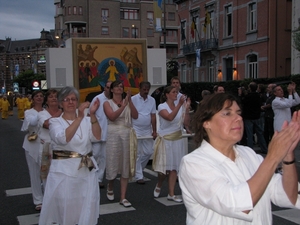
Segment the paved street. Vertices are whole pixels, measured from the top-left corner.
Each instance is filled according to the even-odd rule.
[[[0,120],[0,153],[1,151],[0,164],[1,171],[0,184],[1,191],[0,200],[0,225],[26,225],[37,224],[39,215],[34,209],[30,192],[30,186],[28,170],[22,145],[24,133],[20,131],[22,122],[17,119],[15,110],[14,115],[6,120]],[[118,204],[119,200],[119,181],[115,181],[115,202],[108,201],[106,197],[105,189],[101,189],[100,216],[97,224],[112,225],[118,224],[127,225],[158,225],[162,224],[167,225],[181,225],[185,224],[186,211],[183,204],[174,203],[166,200],[167,192],[167,183],[164,183],[161,194],[161,198],[153,199],[153,192],[157,179],[156,173],[151,170],[151,166],[149,164],[145,172],[145,176],[148,180],[145,185],[139,185],[134,182],[128,185],[128,190],[127,199],[132,203],[133,207],[126,209]],[[274,225],[291,225],[300,224],[299,210],[281,209],[283,208],[273,207],[273,211]],[[189,151],[193,150],[192,141],[189,141]],[[175,193],[180,194],[179,186],[177,185]],[[298,173],[300,173],[300,163],[297,162]],[[300,149],[297,153],[297,158],[300,159]]]

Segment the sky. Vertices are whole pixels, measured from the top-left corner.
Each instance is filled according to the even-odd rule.
[[[44,28],[47,32],[54,28],[55,5],[53,0],[0,0],[0,39],[4,40],[8,37],[14,40],[22,40],[40,38],[40,33]]]

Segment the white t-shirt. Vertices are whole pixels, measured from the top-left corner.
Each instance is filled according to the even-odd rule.
[[[132,119],[133,124],[133,128],[135,129],[137,136],[143,136],[152,135],[152,130],[153,132],[151,121],[151,114],[156,114],[156,106],[155,99],[149,95],[147,97],[145,101],[143,97],[141,97],[139,93],[138,93],[131,98],[133,103],[136,108],[138,112],[138,119]]]

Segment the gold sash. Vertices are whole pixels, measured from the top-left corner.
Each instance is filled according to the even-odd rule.
[[[83,167],[87,167],[90,171],[94,168],[95,168],[95,166],[92,160],[91,161],[92,153],[93,152],[91,152],[86,155],[82,155],[79,153],[71,151],[57,150],[53,150],[53,159],[60,159],[77,158],[81,158],[81,161],[79,165],[78,170]]]
[[[130,174],[130,178],[135,176],[136,163],[137,151],[137,138],[135,130],[132,128],[130,128]]]
[[[182,133],[180,129],[179,131],[173,132],[175,133],[168,134],[162,137],[160,136],[157,137],[154,144],[154,153],[152,165],[153,170],[161,173],[166,174],[166,154],[164,140],[168,140],[173,141],[178,140],[182,138]]]

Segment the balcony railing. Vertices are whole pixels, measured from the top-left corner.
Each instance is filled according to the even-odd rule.
[[[183,48],[183,54],[187,55],[188,54],[192,54],[196,52],[196,49],[201,49],[201,51],[210,50],[218,48],[218,39],[214,38],[210,39],[208,39],[201,41],[196,42],[184,45]]]

